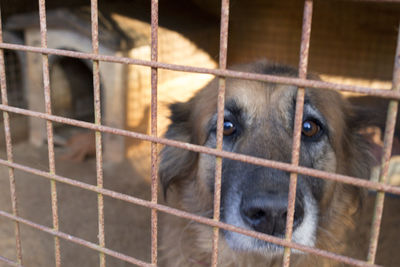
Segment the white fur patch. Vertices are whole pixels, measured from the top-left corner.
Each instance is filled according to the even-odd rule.
[[[304,198],[304,217],[301,224],[297,227],[293,233],[292,240],[293,242],[312,247],[315,245],[316,236],[316,232],[318,224],[318,208],[315,200],[309,196],[307,194]],[[299,252],[298,250],[294,252]]]

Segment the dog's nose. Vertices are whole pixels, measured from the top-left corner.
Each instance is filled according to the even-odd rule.
[[[281,236],[285,234],[288,198],[287,194],[281,194],[272,192],[261,195],[244,197],[243,196],[240,209],[243,220],[255,230],[267,234],[277,236]],[[304,211],[303,206],[300,200],[296,200],[293,227],[294,230],[303,221]]]

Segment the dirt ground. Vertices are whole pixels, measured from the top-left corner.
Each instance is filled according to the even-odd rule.
[[[105,231],[107,247],[142,260],[149,261],[150,257],[150,213],[147,209],[120,201],[105,197]],[[60,230],[72,235],[97,244],[97,194],[57,182]],[[49,180],[33,175],[17,171],[15,172],[20,216],[46,226],[52,227],[50,188]],[[108,166],[105,161],[104,176],[104,187],[119,192],[149,200],[150,192],[149,184],[136,173],[128,161],[115,166]],[[50,235],[22,225],[21,229],[24,266],[54,266],[54,252],[53,239]],[[96,184],[96,173],[95,160],[91,159],[82,163],[73,163],[58,159],[63,152],[61,148],[56,148],[56,170],[57,174],[91,184]],[[75,244],[61,240],[62,266],[98,266],[99,258],[97,253],[91,250]],[[43,170],[48,170],[47,148],[35,148],[26,143],[15,145],[15,162],[20,163]],[[16,259],[15,252],[14,225],[9,220],[0,217],[0,255],[12,259]],[[7,167],[0,166],[0,209],[11,212],[8,175]],[[133,266],[111,257],[107,257],[108,266]],[[5,154],[2,150],[0,157],[6,159]]]
[[[150,210],[105,197],[105,231],[107,247],[148,262],[150,258]],[[97,194],[67,185],[57,183],[60,224],[60,230],[67,233],[97,244]],[[52,227],[50,195],[50,184],[47,179],[19,171],[15,171],[19,209],[21,217]],[[400,222],[400,197],[387,196],[385,203],[384,216],[377,261],[385,266],[400,266],[400,233],[398,229]],[[104,175],[105,188],[149,200],[150,190],[148,181],[143,175],[145,167],[140,171],[135,170],[133,162],[127,161],[121,164],[112,166],[105,162]],[[54,266],[54,256],[53,239],[50,235],[21,225],[24,266],[35,267],[41,267]],[[96,184],[95,160],[91,159],[82,163],[74,163],[60,160],[59,157],[63,152],[61,148],[56,148],[56,172],[61,175],[91,184]],[[61,240],[62,266],[98,266],[99,258],[97,253],[91,250],[69,242]],[[26,143],[20,143],[14,147],[15,162],[28,165],[43,170],[48,170],[47,155],[47,147],[36,148]],[[10,221],[0,217],[0,255],[12,259],[16,259],[15,252],[14,224]],[[11,212],[8,175],[7,167],[0,166],[0,209]],[[368,241],[368,237],[371,214],[367,212],[363,225],[358,226],[357,230],[365,233],[365,240],[360,240],[360,245]],[[107,256],[107,266],[130,266],[132,265]],[[374,195],[370,194],[365,206],[367,211],[371,211],[374,200]],[[6,159],[4,148],[0,152],[0,157]]]

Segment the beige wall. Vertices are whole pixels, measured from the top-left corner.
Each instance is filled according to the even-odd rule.
[[[180,72],[158,69],[158,135],[160,136],[165,132],[168,121],[168,104],[177,101],[186,101],[199,89],[206,85],[213,77],[209,75]],[[142,133],[150,134],[150,112],[151,90],[151,77],[150,68],[136,65],[129,65],[128,68],[126,100],[126,129]],[[161,62],[181,65],[202,66],[200,67],[212,68],[216,67],[215,61],[204,51],[198,48],[196,44],[181,34],[165,28],[160,27],[158,33],[158,60]],[[145,38],[145,42],[150,43],[150,24],[120,16],[114,18],[124,24],[125,30],[135,30]],[[138,154],[142,155],[139,160],[143,160],[143,153],[138,153],[144,150],[149,151],[150,143],[128,138],[127,141],[127,156],[134,157]],[[129,57],[136,59],[149,60],[151,54],[149,45],[144,45],[133,49],[129,53]],[[198,31],[199,35],[204,35],[204,31]],[[196,31],[191,33],[196,36]]]

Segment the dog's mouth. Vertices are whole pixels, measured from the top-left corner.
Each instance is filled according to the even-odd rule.
[[[242,228],[259,232],[276,237],[281,238],[285,238],[286,218],[286,204],[284,207],[279,205],[280,201],[275,198],[269,198],[266,204],[259,199],[253,197],[251,201],[245,201],[246,204],[243,204],[243,197],[239,202],[234,199],[224,206],[223,219],[226,223]],[[315,244],[317,224],[318,224],[318,211],[316,201],[310,196],[304,196],[302,203],[295,206],[292,241],[299,244],[313,247]],[[282,254],[284,249],[282,246],[256,238],[230,231],[223,230],[223,235],[228,245],[234,250],[239,251],[256,252],[269,255]],[[294,253],[299,253],[301,251],[293,250]]]
[[[242,252],[255,252],[260,254],[271,255],[278,255],[283,253],[284,247],[280,245],[255,238],[234,232],[224,230],[223,235],[229,247],[235,251]],[[277,236],[280,238],[284,238],[284,236]]]

